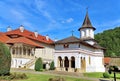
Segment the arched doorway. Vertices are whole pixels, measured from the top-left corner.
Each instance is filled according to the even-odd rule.
[[[71,68],[75,68],[75,57],[72,56],[71,59]]]
[[[58,60],[58,67],[62,67],[62,59],[59,55]]]
[[[68,71],[69,63],[68,57],[65,57],[64,64],[65,70]]]

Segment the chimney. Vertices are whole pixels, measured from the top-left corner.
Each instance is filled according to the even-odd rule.
[[[38,38],[38,32],[36,31],[34,33],[36,38],[37,36]]]
[[[19,28],[22,33],[24,30],[24,26],[22,25],[21,24]]]
[[[12,29],[9,25],[7,28],[7,32],[12,31]]]
[[[49,41],[49,37],[50,36],[46,35],[46,40]]]

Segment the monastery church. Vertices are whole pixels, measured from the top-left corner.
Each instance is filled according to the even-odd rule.
[[[42,58],[45,70],[46,68],[47,70],[50,66],[50,64],[53,60],[55,64],[55,70],[58,71],[78,72],[103,72],[105,71],[104,64],[104,60],[103,62],[104,56],[104,52],[105,48],[101,47],[94,38],[94,31],[96,30],[92,25],[91,23],[87,12],[84,20],[82,26],[78,30],[80,33],[80,38],[74,37],[76,36],[71,36],[61,40],[56,41],[56,42],[50,39],[49,36],[43,36],[39,34],[38,33],[37,31],[33,32],[30,31],[25,29],[24,26],[21,25],[18,29],[12,30],[11,26],[7,28],[7,32],[0,32],[0,42],[1,42],[5,43],[8,47],[11,53],[12,58],[11,67],[14,68],[23,68],[34,69],[36,59],[40,57]]]
[[[83,24],[81,25],[83,26],[78,29],[78,32],[79,30],[81,36],[79,37],[81,38],[74,37],[76,36],[71,36],[67,38],[60,40],[56,42],[55,43],[55,57],[54,59],[56,70],[60,71],[77,72],[103,72],[105,71],[104,64],[104,60],[103,62],[104,56],[104,52],[105,48],[102,47],[98,45],[98,44],[94,38],[94,32],[95,28],[92,25],[89,18],[88,13],[87,11]]]

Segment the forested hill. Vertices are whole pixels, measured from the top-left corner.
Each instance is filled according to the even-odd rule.
[[[101,46],[106,48],[107,49],[105,53],[105,56],[120,56],[120,27],[116,27],[116,28],[104,31],[104,32],[96,34],[95,37],[95,38],[99,43]]]

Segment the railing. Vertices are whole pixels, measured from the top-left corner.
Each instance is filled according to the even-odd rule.
[[[33,65],[35,64],[36,59],[31,59],[31,60],[24,64],[26,68],[28,68]]]
[[[26,58],[33,59],[34,57],[35,56],[23,55],[15,55],[17,54],[13,55],[12,53],[12,58]]]

